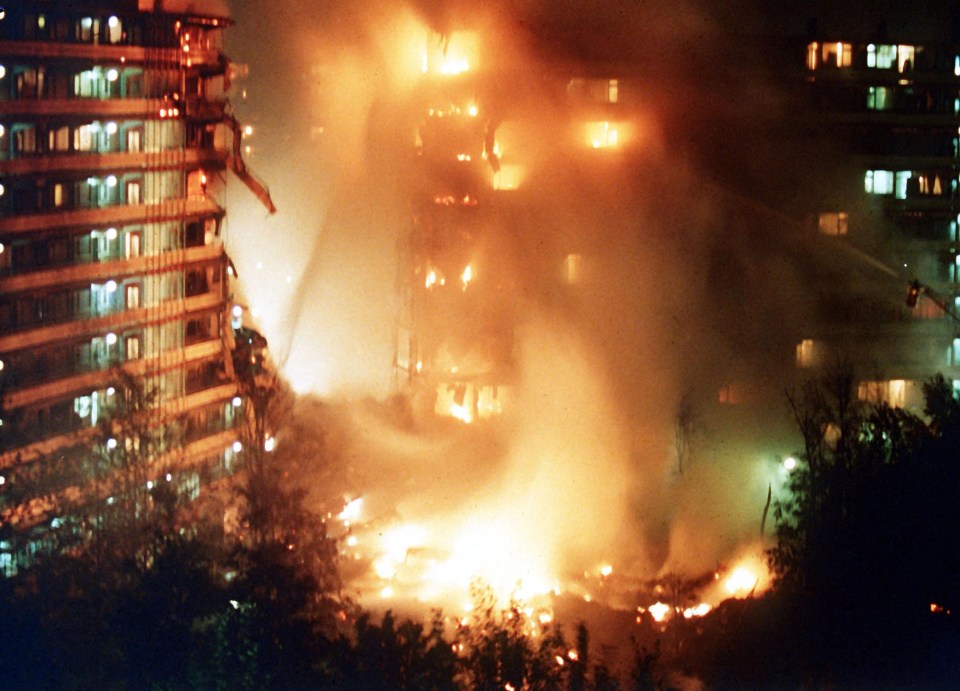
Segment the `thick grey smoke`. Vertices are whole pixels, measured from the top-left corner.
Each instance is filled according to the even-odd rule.
[[[815,305],[805,296],[814,277],[801,257],[811,255],[798,224],[732,183],[740,176],[762,182],[776,173],[772,161],[792,152],[767,150],[727,128],[744,119],[775,121],[789,105],[779,102],[747,36],[765,21],[750,3],[527,2],[488,4],[441,2],[235,2],[230,50],[235,60],[250,67],[232,99],[240,119],[253,125],[248,164],[268,183],[279,211],[271,218],[232,184],[228,241],[251,313],[297,392],[354,399],[390,393],[398,243],[410,226],[405,171],[417,115],[410,111],[418,35],[480,27],[500,64],[525,77],[490,92],[530,116],[535,108],[540,127],[513,132],[538,174],[537,191],[513,240],[498,249],[505,274],[518,290],[517,354],[521,375],[513,413],[481,430],[409,431],[360,404],[327,420],[342,474],[322,479],[349,497],[362,496],[380,534],[394,524],[416,523],[427,536],[408,537],[409,546],[449,561],[460,556],[457,540],[470,535],[475,555],[518,565],[530,579],[558,578],[606,563],[640,577],[671,570],[697,573],[737,557],[755,542],[768,486],[777,481],[773,444],[786,425],[778,414],[759,421],[715,405],[719,391],[746,380],[777,390],[784,363],[774,356],[788,350]],[[557,166],[548,134],[561,131],[564,114],[537,82],[555,69],[558,61],[637,65],[645,101],[636,135],[643,143],[629,164],[598,170]],[[528,277],[574,246],[585,256],[582,289],[564,297]],[[719,55],[737,62],[737,69],[703,79]],[[704,164],[719,149],[732,170],[710,173]],[[304,403],[298,425],[317,413],[316,403]],[[477,526],[501,530],[486,546]],[[677,436],[678,420],[687,422],[683,440]]]

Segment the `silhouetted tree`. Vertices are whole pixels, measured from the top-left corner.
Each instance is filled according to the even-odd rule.
[[[489,587],[476,583],[471,586],[472,608],[468,622],[460,627],[457,637],[458,647],[462,646],[460,661],[461,669],[457,681],[466,688],[484,690],[503,689],[508,685],[515,689],[562,689],[567,673],[567,647],[559,627],[547,625],[536,638],[529,635],[532,624],[520,603],[513,599],[503,611],[497,608],[496,599]]]
[[[871,665],[909,658],[930,626],[931,604],[954,608],[960,579],[960,544],[952,533],[960,517],[960,436],[957,432],[960,406],[942,377],[925,386],[929,422],[899,408],[859,401],[852,369],[842,368],[821,379],[788,396],[803,442],[802,464],[788,478],[789,495],[776,504],[777,544],[769,554],[779,593],[796,602],[798,644],[809,644],[809,661],[827,673],[863,671]]]

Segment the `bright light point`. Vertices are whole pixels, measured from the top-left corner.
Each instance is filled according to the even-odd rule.
[[[154,483],[153,481],[149,481],[146,483],[146,487],[148,491],[153,489],[154,485]]]
[[[250,125],[246,125],[243,130],[243,134],[246,136],[251,136],[253,133],[253,127]]]
[[[232,404],[234,407],[238,407],[242,405],[242,398],[239,396],[234,396],[232,400]]]
[[[393,587],[388,585],[383,588],[380,592],[381,598],[386,599],[392,598],[394,594],[394,590]]]
[[[117,343],[118,338],[116,334],[112,332],[105,334],[105,341],[107,345],[113,345]]]
[[[359,541],[355,535],[350,535],[346,540],[346,545],[349,547],[354,547],[358,545]]]
[[[729,594],[744,593],[751,591],[756,585],[758,581],[757,577],[745,567],[738,567],[725,582],[725,588]]]
[[[242,306],[238,305],[234,305],[232,309],[232,314],[234,317],[238,317],[238,318],[242,316],[243,309]]]
[[[374,570],[378,577],[384,580],[392,579],[396,574],[396,566],[390,559],[384,556],[376,560],[373,564]]]
[[[478,108],[475,104],[471,104],[468,109],[468,115],[471,117],[476,117],[478,114]]]
[[[600,567],[600,572],[601,576],[605,577],[609,577],[613,573],[613,569],[612,565],[606,564]]]
[[[106,77],[108,81],[113,82],[117,80],[119,76],[118,70],[112,68],[107,71]]]
[[[112,240],[116,239],[118,235],[118,231],[115,227],[111,227],[105,231],[105,235],[108,240]]]
[[[112,175],[109,175],[106,179],[105,181],[108,187],[114,187],[116,186],[118,181],[116,176]]]
[[[272,452],[275,447],[275,438],[271,436],[268,436],[264,443],[264,450],[267,452]]]
[[[702,603],[694,607],[685,609],[683,613],[684,618],[703,617],[713,609],[708,603]]]
[[[6,74],[6,70],[4,65],[0,65],[0,79],[4,78]]]
[[[242,449],[242,444],[239,440],[232,443],[232,449],[235,453],[239,453]]]
[[[3,137],[5,133],[5,129],[2,124],[1,126],[0,124],[0,137]]]
[[[793,471],[797,467],[798,463],[797,458],[789,456],[784,459],[783,464],[787,471]]]
[[[363,504],[363,497],[359,497],[347,502],[342,511],[338,514],[338,518],[343,522],[355,521],[360,517]]]
[[[108,293],[112,293],[116,291],[117,287],[117,282],[110,280],[105,284],[105,288]]]
[[[4,476],[0,475],[0,486],[4,485],[5,484],[6,480]]]
[[[117,440],[114,438],[110,438],[106,440],[106,445],[108,449],[112,450],[116,448],[118,444]]]
[[[651,614],[655,621],[660,622],[664,621],[671,609],[672,608],[668,605],[659,601],[649,607],[647,611]]]
[[[113,396],[116,392],[115,388],[111,386],[107,388],[106,392],[107,396]]]
[[[2,360],[0,360],[0,372],[2,372],[4,370],[5,366],[4,361]]]
[[[117,16],[112,15],[108,19],[107,23],[110,28],[116,28],[119,24],[119,20]]]
[[[469,70],[469,62],[465,59],[446,60],[440,67],[440,73],[446,75],[454,75],[461,74]]]
[[[239,608],[239,602],[235,600],[229,600],[229,603],[235,610]]]
[[[168,482],[172,481],[172,475],[171,473],[167,473],[165,476],[165,480]]]

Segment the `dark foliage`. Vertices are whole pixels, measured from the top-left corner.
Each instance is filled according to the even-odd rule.
[[[954,530],[960,522],[960,406],[943,377],[924,386],[927,420],[884,404],[865,404],[857,398],[852,372],[843,369],[822,380],[813,382],[789,398],[805,445],[801,464],[789,478],[789,498],[776,504],[777,544],[769,553],[783,605],[797,616],[786,623],[793,629],[803,658],[820,678],[882,678],[892,674],[921,675],[957,673],[939,657],[931,660],[930,647],[940,640],[957,640],[946,611],[960,613],[960,545]]]

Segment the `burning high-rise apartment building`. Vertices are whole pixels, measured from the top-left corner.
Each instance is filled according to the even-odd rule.
[[[147,489],[167,482],[184,501],[196,497],[205,485],[228,471],[239,448],[237,424],[244,408],[231,363],[231,264],[220,238],[225,170],[233,169],[269,207],[269,196],[244,167],[239,150],[240,131],[225,102],[232,66],[221,50],[221,34],[231,23],[223,8],[172,1],[120,0],[69,3],[19,0],[0,4],[0,419],[0,567],[10,570],[31,562],[35,552],[80,541],[91,524],[84,517],[99,513],[129,486],[116,456],[143,456],[136,477]]]
[[[782,399],[783,388],[819,367],[849,361],[859,371],[861,399],[919,407],[921,383],[938,372],[956,376],[960,340],[956,340],[960,155],[960,52],[948,25],[904,28],[875,16],[836,26],[811,22],[806,33],[784,29],[743,38],[764,60],[734,61],[721,54],[731,38],[718,35],[689,50],[684,67],[651,61],[653,51],[635,47],[614,31],[607,46],[585,29],[522,34],[528,62],[512,62],[499,37],[453,29],[422,51],[415,144],[418,177],[412,203],[412,228],[401,264],[402,307],[396,363],[401,383],[412,382],[438,413],[469,420],[494,414],[508,404],[516,372],[516,330],[529,306],[559,313],[587,289],[597,295],[624,276],[604,275],[625,232],[648,233],[635,223],[639,210],[637,187],[670,168],[657,156],[681,154],[703,166],[688,189],[690,209],[670,220],[691,243],[674,264],[675,274],[688,273],[686,285],[673,274],[651,279],[644,303],[666,300],[682,319],[700,308],[687,331],[700,335],[705,324],[744,330],[736,337],[720,333],[716,350],[731,350],[725,358],[710,353],[703,337],[694,360],[711,363],[702,376],[677,382],[679,389],[711,388],[701,399],[725,407]],[[612,290],[611,313],[621,316],[639,305]],[[728,247],[691,229],[699,225],[728,234]],[[673,180],[663,177],[663,198],[679,206]],[[663,239],[650,235],[650,252],[665,254]],[[700,270],[714,286],[697,293]],[[908,301],[907,285],[916,278],[918,295]],[[709,204],[709,218],[697,217],[697,204]]]

